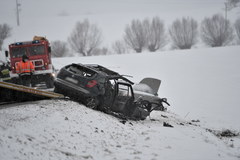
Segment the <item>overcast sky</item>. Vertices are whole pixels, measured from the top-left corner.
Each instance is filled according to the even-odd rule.
[[[46,36],[52,41],[55,40],[61,40],[66,41],[75,25],[77,21],[81,21],[84,19],[88,19],[92,23],[97,24],[103,32],[104,42],[107,46],[114,41],[122,38],[125,26],[130,23],[132,19],[139,19],[150,18],[157,16],[161,18],[167,27],[175,20],[184,16],[187,17],[191,17],[195,19],[199,22],[206,17],[210,17],[214,14],[219,13],[224,15],[224,4],[225,0],[18,0],[20,11],[20,26],[17,26],[16,17],[16,0],[0,0],[0,24],[7,23],[12,27],[12,35],[4,43],[4,49],[10,43],[18,41],[28,40],[35,35]],[[238,15],[234,10],[228,13],[228,17],[233,23]]]
[[[220,12],[224,12],[224,0],[39,0],[17,0],[21,4],[20,8],[21,10],[20,15],[22,18],[25,17],[54,16],[60,15],[65,16],[70,15],[99,14],[122,13],[140,13],[138,12],[145,13],[151,12],[162,13],[167,13],[178,12],[193,15],[198,12],[207,12],[211,11]],[[11,21],[16,19],[16,0],[0,0],[0,19],[1,23],[5,22],[11,23]]]

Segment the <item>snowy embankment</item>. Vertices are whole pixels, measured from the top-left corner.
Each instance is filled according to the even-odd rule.
[[[235,133],[239,133],[240,128],[239,124],[240,118],[238,115],[240,110],[239,105],[240,77],[239,73],[240,63],[239,47],[229,47],[225,48],[203,49],[196,50],[178,51],[108,56],[94,57],[62,58],[54,59],[55,68],[60,68],[65,65],[71,63],[95,63],[103,65],[121,73],[134,76],[133,80],[137,82],[146,77],[153,77],[161,79],[162,83],[159,93],[160,97],[167,97],[171,105],[168,109],[168,112],[154,112],[151,116],[154,121],[148,118],[143,121],[124,121],[103,113],[89,109],[75,102],[60,100],[54,100],[31,102],[23,104],[16,104],[5,106],[0,111],[0,159],[8,160],[13,159],[99,159],[109,160],[112,159],[143,159],[164,159],[168,160],[183,159],[240,159],[240,141],[239,136],[227,138],[222,137],[221,139],[213,134],[220,133],[225,129],[229,129]],[[164,121],[174,127],[163,127]]]
[[[240,129],[239,121],[240,123],[240,106],[239,108],[240,100],[240,75],[239,71],[240,65],[240,46],[234,46],[232,47],[225,47],[187,50],[183,50],[169,51],[154,53],[132,54],[94,57],[86,57],[58,58],[54,59],[54,64],[56,68],[60,68],[65,65],[72,63],[95,64],[99,64],[110,68],[117,71],[122,74],[133,76],[132,81],[137,82],[146,77],[153,77],[163,80],[158,93],[160,97],[166,97],[172,106],[168,108],[181,116],[190,119],[201,119],[203,123],[211,127],[229,128],[235,128]]]
[[[48,101],[35,102],[18,106],[7,109],[1,110],[0,125],[0,144],[1,150],[0,159],[8,160],[13,159],[73,159],[77,160],[82,159],[103,159],[107,160],[116,159],[143,159],[214,159],[235,159],[239,158],[239,139],[229,138],[221,140],[205,129],[199,126],[197,122],[192,124],[180,118],[176,115],[171,113],[157,112],[150,117],[156,119],[153,122],[148,119],[144,121],[128,121],[125,123],[118,119],[111,116],[87,108],[74,102],[54,100]],[[171,124],[174,128],[163,127],[163,121]],[[234,148],[230,146],[234,144]]]

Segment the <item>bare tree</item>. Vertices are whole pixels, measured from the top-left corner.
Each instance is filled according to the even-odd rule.
[[[225,12],[225,19],[228,19],[228,11],[230,11],[235,8],[238,7],[239,7],[240,1],[240,0],[227,0],[224,2]]]
[[[213,47],[222,46],[229,44],[234,38],[233,29],[231,25],[229,20],[225,19],[222,15],[218,14],[214,14],[211,18],[206,18],[202,21],[201,28],[201,37],[204,43],[208,45]]]
[[[10,37],[11,33],[11,29],[9,25],[7,24],[0,24],[0,52],[2,49],[3,43],[6,38]]]
[[[166,44],[166,37],[167,39],[165,32],[164,24],[162,20],[161,21],[159,17],[155,17],[151,20],[147,19],[146,18],[143,22],[144,33],[146,34],[146,44],[149,50],[149,51],[154,52],[159,49],[165,46]]]
[[[194,45],[195,45],[197,41],[198,31],[198,25],[197,21],[192,18],[187,18],[183,17],[180,21],[180,19],[178,19],[174,21],[169,29],[169,33],[173,43],[173,46],[180,49],[189,49]]]
[[[131,25],[127,25],[125,29],[125,32],[124,39],[127,45],[138,53],[141,53],[143,48],[145,47],[146,39],[146,37],[144,31],[143,26],[140,20],[132,20]]]
[[[67,56],[67,55],[69,51],[68,46],[67,48],[67,43],[62,41],[56,40],[58,41],[55,41],[51,42],[52,54],[53,57],[62,57]]]
[[[235,23],[235,28],[237,35],[239,43],[240,43],[240,18],[238,18]]]
[[[110,52],[109,51],[107,47],[103,47],[101,48],[97,48],[93,50],[91,56],[95,56],[106,55]]]
[[[234,8],[238,6],[239,3],[240,5],[240,0],[226,0],[225,4],[226,3],[227,3],[229,8],[230,9]]]
[[[89,56],[92,54],[93,50],[100,46],[100,45],[102,41],[102,34],[99,28],[94,24],[90,24],[88,20],[84,20],[83,22],[77,22],[75,28],[71,34],[69,38],[69,42],[73,50],[80,54],[81,54],[84,56]]]
[[[112,46],[113,51],[117,54],[123,54],[127,52],[127,47],[125,43],[123,42],[125,41],[123,41],[118,40],[114,42]]]

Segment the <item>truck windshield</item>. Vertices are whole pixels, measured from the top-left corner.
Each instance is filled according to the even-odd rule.
[[[27,53],[26,50],[27,49],[23,47],[20,47],[16,48],[12,48],[12,57],[15,58],[21,57],[25,54]]]
[[[44,50],[44,46],[32,46],[30,47],[29,48],[29,52],[31,56],[36,55],[41,55],[45,54]]]

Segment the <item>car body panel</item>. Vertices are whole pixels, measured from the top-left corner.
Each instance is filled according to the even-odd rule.
[[[152,108],[155,108],[155,110],[165,110],[167,109],[162,106],[162,98],[158,97],[158,92],[161,82],[161,80],[154,78],[144,78],[144,79],[139,82],[141,83],[136,84],[133,86],[135,98],[150,102],[151,104],[152,102]]]
[[[144,78],[144,79],[139,82],[141,83],[136,84],[133,86],[134,92],[136,98],[141,98],[145,100],[152,101],[156,101],[161,98],[157,96],[158,94],[158,90],[160,86],[161,82],[161,80],[154,78]]]
[[[151,94],[158,95],[158,91],[161,83],[161,80],[154,78],[143,78],[145,79],[141,80],[139,84],[145,84],[150,87],[153,91],[153,93]]]

